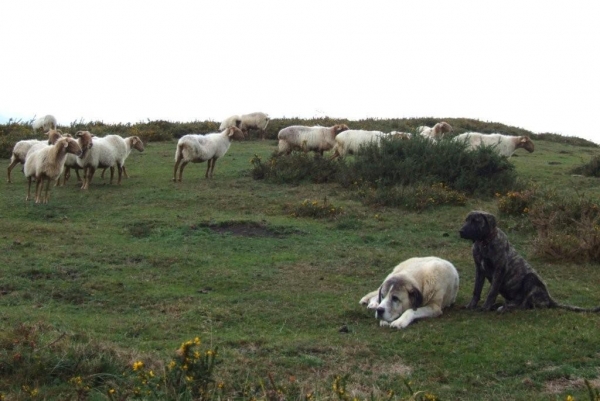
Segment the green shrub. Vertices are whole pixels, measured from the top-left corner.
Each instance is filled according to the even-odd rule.
[[[343,207],[337,207],[329,203],[326,196],[322,202],[315,200],[305,200],[296,206],[288,206],[287,208],[292,216],[297,217],[326,218],[335,218],[343,213]]]
[[[373,189],[360,190],[359,193],[365,203],[381,206],[401,207],[409,210],[420,211],[443,205],[452,206],[462,206],[466,204],[467,197],[463,193],[453,190],[441,182],[432,185],[418,184],[411,186],[402,186],[380,187]]]
[[[346,171],[338,174],[341,185],[348,186],[356,182],[363,182],[375,188],[398,186],[427,185],[442,183],[456,191],[470,195],[491,196],[497,192],[503,192],[513,189],[517,186],[514,166],[504,157],[500,156],[489,147],[482,147],[474,151],[467,151],[464,144],[455,141],[445,140],[435,143],[418,135],[410,140],[391,139],[382,141],[380,146],[372,145],[364,147],[356,156],[354,162],[348,165]]]
[[[596,177],[600,177],[600,156],[596,156],[589,162],[581,166],[574,168],[572,171],[573,174],[580,174],[585,176]]]
[[[298,184],[302,182],[322,183],[334,181],[337,173],[342,164],[333,162],[329,159],[316,154],[300,152],[293,152],[289,155],[278,156],[274,154],[265,163],[257,154],[251,159],[252,169],[252,175],[254,179],[263,179],[275,183]]]
[[[499,193],[496,194],[500,213],[509,216],[520,216],[528,213],[536,199],[536,189],[527,189],[522,191],[510,191],[503,195]]]

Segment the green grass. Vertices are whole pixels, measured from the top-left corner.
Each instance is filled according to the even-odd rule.
[[[474,275],[469,243],[456,235],[468,210],[483,209],[498,213],[495,199],[470,199],[465,206],[444,206],[418,213],[399,209],[366,207],[337,184],[274,185],[251,179],[250,161],[255,153],[266,160],[275,148],[275,140],[235,142],[225,157],[217,162],[213,180],[203,179],[206,164],[188,164],[181,184],[171,182],[175,142],[150,142],[143,153],[133,152],[127,162],[129,177],[118,187],[96,177],[88,191],[81,191],[72,177],[67,186],[53,189],[48,206],[25,202],[26,184],[18,168],[13,171],[13,184],[0,183],[3,200],[0,216],[0,328],[7,331],[22,323],[41,324],[58,333],[66,333],[70,341],[121,351],[123,368],[135,357],[166,361],[183,341],[199,336],[203,342],[219,348],[221,362],[214,375],[231,390],[266,379],[269,372],[283,384],[293,376],[302,389],[328,394],[335,376],[349,374],[347,390],[363,399],[372,393],[379,396],[390,390],[407,395],[402,378],[409,378],[414,390],[426,390],[444,399],[481,400],[565,399],[567,393],[583,400],[588,392],[581,379],[597,379],[600,368],[600,316],[553,310],[519,311],[507,314],[472,312],[460,308],[470,300]],[[437,255],[454,262],[461,276],[461,286],[456,306],[446,311],[442,317],[418,322],[399,332],[379,327],[373,316],[357,304],[360,297],[378,286],[395,264],[411,256]],[[599,149],[539,140],[533,154],[519,151],[511,159],[521,180],[566,192],[580,191],[597,198],[600,194],[598,178],[572,176],[570,170],[599,154]],[[533,234],[518,218],[500,218],[500,224],[520,252],[530,260],[558,301],[589,307],[600,305],[600,270],[597,265],[555,264],[533,258],[530,246]],[[345,210],[333,219],[296,218],[289,211],[306,200],[325,201]],[[24,397],[20,385],[39,386],[41,393],[65,397],[71,387],[63,381],[16,383],[0,377],[0,393]],[[256,236],[236,235],[228,226],[255,230]]]

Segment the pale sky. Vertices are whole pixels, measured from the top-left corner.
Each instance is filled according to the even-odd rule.
[[[584,137],[600,144],[600,128],[597,123],[600,104],[600,1],[563,1],[541,0],[345,1],[226,0],[168,1],[7,0],[0,2],[0,83],[0,123],[10,118],[26,120],[52,113],[64,126],[75,120],[132,123],[156,119],[172,121],[221,120],[231,115],[262,111],[274,118],[327,116],[354,120],[366,118],[465,117],[517,126],[537,133],[548,132]]]

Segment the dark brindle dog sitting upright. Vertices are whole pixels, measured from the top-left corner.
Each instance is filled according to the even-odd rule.
[[[494,215],[483,211],[473,211],[467,215],[465,223],[460,231],[461,238],[473,240],[473,256],[476,268],[475,285],[472,299],[466,307],[473,310],[478,305],[485,278],[492,284],[482,308],[486,310],[494,309],[496,299],[499,293],[505,299],[506,304],[497,310],[503,311],[513,308],[529,309],[538,307],[561,308],[581,312],[600,312],[600,307],[588,309],[557,303],[550,295],[544,283],[540,277],[525,259],[521,257],[509,242],[505,233],[496,226],[496,220]]]

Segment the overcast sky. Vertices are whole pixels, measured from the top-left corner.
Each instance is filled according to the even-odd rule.
[[[600,144],[600,128],[597,123],[600,110],[600,1],[457,0],[431,1],[326,1],[261,1],[245,0],[148,1],[109,0],[95,1],[9,0],[0,2],[2,48],[0,59],[0,121],[53,114],[62,125],[76,120],[114,122],[221,120],[229,115],[263,111],[273,118],[326,116],[344,118],[465,117],[517,126],[537,133],[548,132],[584,137]]]

